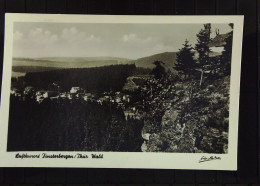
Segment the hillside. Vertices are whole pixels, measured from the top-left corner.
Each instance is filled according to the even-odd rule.
[[[228,149],[229,106],[229,94],[230,76],[221,76],[216,79],[204,83],[203,87],[199,87],[197,82],[193,86],[193,97],[189,97],[190,81],[170,80],[170,78],[158,80],[150,80],[146,86],[142,88],[141,96],[148,104],[144,106],[145,110],[144,122],[144,126],[142,130],[142,135],[144,142],[141,148],[143,152],[168,152],[191,153],[227,153]],[[153,95],[149,97],[149,92],[146,91],[153,89]],[[162,92],[159,86],[166,87]]]
[[[165,63],[165,67],[170,68],[172,68],[173,67],[175,62],[176,62],[176,52],[163,52],[165,53],[161,53],[150,56],[145,57],[141,58],[138,59],[133,61],[136,65],[138,67],[150,68],[154,68],[156,66],[152,63],[157,60],[161,61]]]

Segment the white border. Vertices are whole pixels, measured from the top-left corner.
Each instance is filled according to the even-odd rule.
[[[145,168],[168,169],[199,169],[222,170],[237,170],[237,149],[238,127],[239,99],[240,72],[241,62],[242,39],[243,21],[244,16],[124,16],[102,15],[78,15],[44,14],[13,14],[7,13],[5,19],[5,40],[2,91],[0,114],[0,167],[84,167],[107,168]],[[230,100],[230,112],[228,154],[179,153],[125,152],[95,152],[98,154],[103,153],[104,159],[59,159],[19,159],[15,158],[16,152],[6,152],[7,142],[8,121],[11,78],[13,39],[13,22],[53,22],[66,23],[70,22],[77,23],[154,23],[158,24],[171,23],[182,23],[186,24],[203,23],[234,23],[233,39],[232,58]],[[221,157],[221,160],[217,160],[201,163],[197,163],[203,155],[207,157],[214,155]],[[49,154],[66,154],[75,155],[80,152],[47,152]],[[21,152],[19,153],[40,154],[44,152]],[[90,156],[92,152],[81,152]]]

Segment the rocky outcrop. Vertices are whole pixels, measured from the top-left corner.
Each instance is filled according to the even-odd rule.
[[[160,122],[157,121],[157,124],[149,118],[145,120],[142,135],[144,141],[141,148],[143,152],[168,152],[191,153],[227,153],[228,149],[228,129],[229,121],[228,123],[229,111],[229,77],[225,77],[217,80],[211,84],[197,89],[193,94],[192,101],[188,95],[188,84],[184,82],[180,83],[181,82],[174,84],[175,92],[174,103],[165,110]],[[153,130],[155,125],[158,130]],[[165,98],[164,102],[168,100]]]

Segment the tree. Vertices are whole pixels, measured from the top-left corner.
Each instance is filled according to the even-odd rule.
[[[194,59],[194,53],[192,52],[192,48],[193,49],[189,43],[189,42],[186,38],[184,45],[183,43],[183,48],[181,48],[177,54],[177,62],[175,65],[175,69],[185,76],[185,78],[187,78],[189,79],[195,76],[196,72],[196,69],[197,65],[195,60]]]
[[[161,61],[157,61],[159,60],[156,61],[152,64],[155,64],[156,67],[152,70],[151,74],[152,74],[154,75],[156,79],[160,79],[166,74],[165,69],[165,68],[161,65],[166,64]]]
[[[209,55],[210,51],[209,44],[211,40],[210,38],[211,30],[211,25],[209,22],[208,24],[204,24],[204,29],[201,29],[199,33],[197,35],[197,42],[198,42],[195,46],[195,48],[197,51],[199,55],[198,62],[198,64],[201,70],[200,86],[202,85],[204,72],[206,71],[210,64],[210,60]]]
[[[231,23],[228,25],[231,27],[232,31],[228,33],[228,37],[225,40],[226,44],[224,46],[224,51],[222,52],[221,61],[221,62],[223,66],[223,71],[224,75],[230,75],[231,69],[231,61],[232,49],[233,33],[233,24]]]

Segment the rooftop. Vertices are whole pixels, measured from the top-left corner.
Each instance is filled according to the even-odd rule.
[[[226,41],[225,41],[227,37],[231,34],[229,33],[225,33],[227,34],[220,34],[218,35],[214,38],[212,40],[209,44],[209,47],[220,47],[226,45]]]

